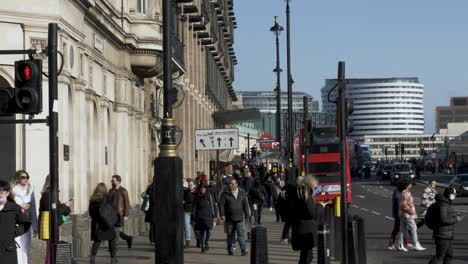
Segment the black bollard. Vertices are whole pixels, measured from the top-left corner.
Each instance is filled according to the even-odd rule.
[[[365,233],[364,223],[364,219],[362,217],[358,217],[357,220],[357,224],[358,230],[357,235],[358,233],[358,242],[359,256],[360,264],[367,264],[366,244]]]
[[[359,252],[358,245],[359,247],[358,240],[358,234],[357,229],[358,227],[357,222],[354,217],[348,221],[348,263],[351,264],[362,264],[359,260]]]
[[[334,219],[334,256],[336,261],[340,261],[341,259],[342,252],[341,243],[341,237],[342,227],[341,223],[342,219],[343,218],[335,216]]]
[[[329,245],[331,244],[330,241],[330,234],[329,227],[328,223],[323,225],[319,225],[318,230],[318,239],[317,252],[318,264],[329,264],[330,262],[330,250]]]
[[[257,226],[252,229],[251,242],[251,248],[250,263],[253,264],[268,264],[268,249],[267,234],[267,230],[265,227],[261,226]]]

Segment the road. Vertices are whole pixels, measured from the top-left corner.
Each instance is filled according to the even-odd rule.
[[[432,238],[432,231],[425,226],[418,231],[420,243],[428,249],[420,252],[412,250],[408,252],[401,252],[389,251],[387,248],[390,235],[393,227],[392,208],[392,203],[391,198],[394,187],[388,182],[383,182],[376,180],[368,181],[355,181],[352,188],[353,194],[353,203],[350,210],[352,215],[356,214],[362,216],[366,222],[366,240],[368,263],[375,264],[384,264],[403,263],[408,264],[427,263],[433,254],[435,254],[435,249]],[[453,263],[461,264],[468,262],[468,219],[466,218],[456,225],[456,238],[454,242],[454,253],[455,257]],[[468,197],[458,197],[454,202],[454,208],[463,214],[468,214]],[[425,187],[423,184],[416,184],[412,191],[417,208],[417,212],[419,212],[420,197]],[[439,193],[443,191],[443,188],[438,188]]]

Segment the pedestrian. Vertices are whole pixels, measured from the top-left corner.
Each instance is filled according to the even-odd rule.
[[[193,180],[189,178],[190,179],[187,179],[188,184],[188,188],[184,190],[184,198],[183,202],[184,214],[184,231],[185,243],[184,248],[190,248],[191,232],[192,232],[191,219],[192,207],[196,191],[195,184]],[[200,247],[200,242],[197,236],[197,247]]]
[[[281,220],[280,207],[280,203],[279,198],[280,200],[280,195],[284,187],[284,182],[280,177],[276,177],[278,178],[275,178],[275,182],[274,199],[275,212],[276,218],[276,222],[280,222]]]
[[[47,175],[43,188],[41,192],[41,198],[39,202],[39,224],[38,222],[39,230],[39,238],[46,241],[46,249],[45,264],[50,264],[50,249],[51,245],[50,236],[51,232],[49,224],[51,220],[51,206],[50,181],[50,177],[51,176]],[[71,207],[73,199],[71,199],[65,203],[61,203],[59,199],[57,202],[58,206],[57,208],[58,222],[58,226],[60,226],[67,220],[66,217],[70,215],[71,211]]]
[[[24,170],[18,170],[15,174],[15,178],[16,184],[13,186],[12,190],[15,202],[20,206],[24,213],[28,216],[29,220],[32,224],[32,228],[28,229],[28,232],[20,236],[15,238],[15,240],[18,245],[17,251],[18,263],[21,264],[30,264],[30,259],[31,235],[35,237],[37,236],[38,228],[38,221],[36,209],[35,195],[33,186],[29,182],[30,177],[28,173]]]
[[[113,206],[116,211],[118,216],[118,220],[116,226],[120,228],[119,233],[120,238],[121,238],[127,242],[127,247],[132,248],[133,237],[126,234],[122,231],[123,227],[128,221],[130,205],[129,199],[128,192],[121,184],[121,176],[117,175],[113,175],[111,181],[112,187],[109,191],[110,196]]]
[[[452,207],[452,203],[456,196],[456,190],[451,187],[445,189],[443,194],[437,194],[435,198],[435,203],[428,210],[426,217],[427,221],[427,225],[433,229],[433,237],[436,248],[436,253],[429,262],[429,264],[435,264],[442,263],[447,264],[451,263],[453,256],[452,244],[454,239],[454,225],[462,220],[464,218],[460,214],[456,214]]]
[[[393,192],[392,197],[392,216],[394,219],[394,223],[388,248],[390,250],[396,250],[395,243],[398,234],[399,234],[401,222],[399,214],[400,198],[401,193],[406,187],[406,185],[402,184],[401,180]],[[407,239],[407,234],[404,234],[404,241],[406,245]]]
[[[227,234],[227,249],[229,255],[233,255],[233,247],[235,243],[235,235],[237,232],[237,236],[242,256],[244,256],[248,254],[244,237],[244,222],[250,218],[249,201],[248,203],[247,193],[243,189],[239,188],[236,179],[231,179],[229,183],[229,189],[222,193],[220,197],[219,204],[220,218],[225,222]]]
[[[397,249],[403,251],[409,251],[403,246],[404,234],[410,232],[411,236],[411,239],[414,244],[414,249],[420,251],[425,249],[421,245],[418,239],[417,228],[415,221],[417,215],[415,209],[413,197],[411,193],[411,189],[412,185],[410,181],[406,179],[401,179],[403,192],[402,190],[400,198],[399,214],[401,223],[398,242]]]
[[[317,227],[321,212],[321,209],[312,195],[313,191],[317,188],[318,182],[316,178],[310,175],[304,177],[302,184],[297,186],[297,191],[295,194],[291,194],[289,197],[293,202],[291,221],[292,227],[292,237],[291,242],[293,250],[300,251],[300,255],[299,264],[308,264],[312,263],[313,255],[313,249],[317,235]],[[322,204],[323,207],[326,204]]]
[[[0,180],[0,255],[1,263],[15,264],[18,263],[17,248],[15,241],[15,237],[23,236],[23,234],[28,233],[31,225],[31,222],[29,218],[20,206],[16,204],[12,196],[10,185],[7,181]]]
[[[95,264],[95,259],[102,241],[108,241],[108,248],[111,258],[111,263],[117,263],[117,236],[115,226],[118,220],[117,212],[115,210],[112,204],[110,196],[104,183],[99,183],[90,198],[88,211],[91,218],[91,239],[93,242],[91,252],[90,263]]]
[[[250,170],[248,170],[245,172],[245,176],[242,178],[241,183],[241,187],[244,191],[248,193],[251,188],[253,188],[254,184],[254,179]]]
[[[265,186],[266,196],[266,207],[269,208],[269,211],[272,211],[275,189],[275,184],[273,181],[272,177],[269,175],[268,175],[264,185]]]
[[[424,225],[425,221],[425,217],[428,207],[434,203],[435,203],[435,197],[437,193],[436,186],[437,182],[433,180],[430,183],[424,190],[423,194],[422,194],[420,210],[420,220],[417,224],[417,228],[419,229],[420,228]]]
[[[192,217],[194,224],[194,229],[199,232],[200,238],[201,253],[204,253],[209,250],[209,240],[211,236],[211,232],[214,226],[214,220],[216,217],[216,205],[212,194],[209,191],[208,193],[206,184],[202,183],[198,186],[198,191],[195,195],[195,198],[193,202],[193,206]]]
[[[254,187],[249,190],[248,195],[248,199],[250,204],[251,212],[253,212],[253,214],[254,220],[257,225],[261,225],[261,221],[262,209],[264,205],[265,198],[267,194],[264,188],[258,179],[254,184]]]
[[[289,184],[285,186],[284,191],[282,191],[279,198],[281,203],[280,208],[281,219],[284,223],[284,225],[280,242],[283,244],[287,244],[290,239],[291,221],[292,221],[291,217],[292,213],[292,207],[295,201],[293,198],[297,195],[297,186],[301,186],[304,180],[304,176],[298,176],[296,179],[296,186]]]
[[[150,224],[149,235],[149,239],[151,244],[154,245],[155,243],[155,234],[154,232],[155,230],[153,218],[153,213],[154,207],[151,203],[151,198],[153,194],[154,186],[153,188],[153,183],[150,183],[147,188],[145,192],[145,197],[144,201],[146,201],[146,203],[144,202],[142,206],[143,212],[144,210],[145,216],[144,221]]]

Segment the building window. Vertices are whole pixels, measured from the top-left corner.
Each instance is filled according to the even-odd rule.
[[[142,15],[146,14],[146,7],[147,1],[145,0],[136,0],[137,2],[137,8],[136,10],[138,14],[142,14]]]

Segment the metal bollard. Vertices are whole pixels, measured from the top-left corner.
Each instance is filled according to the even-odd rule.
[[[359,251],[358,247],[359,247],[358,241],[357,222],[354,217],[348,222],[348,254],[349,252],[348,259],[348,263],[351,264],[361,264],[360,260],[359,259]]]
[[[326,206],[325,209],[325,214],[326,224],[330,225],[329,226],[329,236],[330,240],[328,244],[330,251],[330,258],[333,256],[335,256],[335,244],[331,242],[331,239],[334,238],[335,229],[334,222],[333,207],[329,206]]]
[[[70,243],[63,241],[59,241],[56,246],[56,264],[72,264],[72,246]]]
[[[341,224],[342,218],[338,217],[334,217],[334,257],[336,261],[340,261],[341,259],[342,251],[341,240],[342,242],[341,234],[342,230],[342,226]]]
[[[267,230],[265,227],[261,226],[257,226],[252,229],[251,242],[251,248],[250,263],[253,264],[268,264],[268,249],[267,234]]]
[[[318,239],[317,252],[318,264],[329,264],[330,262],[330,249],[329,247],[331,243],[330,242],[330,234],[329,227],[328,223],[323,225],[319,225],[318,230]]]
[[[357,217],[358,239],[359,258],[360,264],[367,264],[366,244],[365,233],[364,223],[364,219],[361,217]]]

